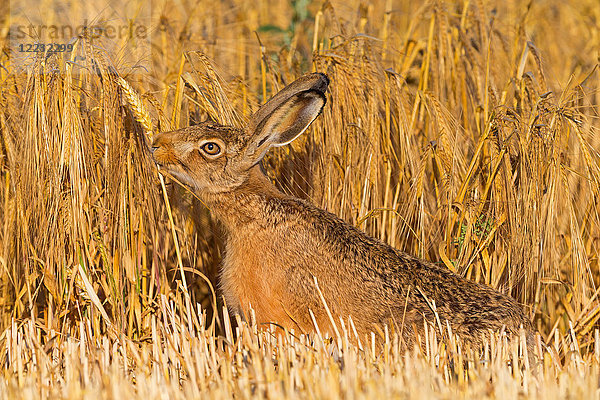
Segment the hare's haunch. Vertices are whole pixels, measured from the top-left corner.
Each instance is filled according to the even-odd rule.
[[[305,201],[289,196],[276,189],[260,170],[259,163],[269,148],[287,144],[303,133],[318,116],[326,102],[325,92],[330,81],[325,74],[316,73],[304,76],[287,86],[259,109],[244,130],[208,123],[156,135],[153,144],[154,160],[179,180],[193,188],[224,226],[227,235],[225,256],[220,281],[222,292],[231,308],[246,315],[250,306],[254,309],[258,323],[276,323],[286,328],[309,332],[315,329],[309,310],[311,309],[320,329],[333,335],[333,328],[315,283],[315,278],[335,321],[352,319],[361,339],[378,325],[394,325],[409,347],[413,344],[417,334],[422,334],[425,320],[445,328],[448,322],[454,333],[476,346],[490,330],[504,329],[515,335],[524,327],[531,347],[532,324],[513,299],[486,286],[463,278],[438,265],[413,257],[369,236],[335,216]]]

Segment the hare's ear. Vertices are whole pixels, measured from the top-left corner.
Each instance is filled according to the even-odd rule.
[[[295,139],[306,130],[311,123],[317,118],[326,102],[324,93],[329,82],[328,78],[323,74],[310,74],[299,79],[286,87],[259,109],[252,118],[248,126],[249,139],[245,153],[246,161],[253,165],[260,161],[270,147],[286,145]]]

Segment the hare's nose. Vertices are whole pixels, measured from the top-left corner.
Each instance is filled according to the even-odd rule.
[[[162,140],[162,136],[159,134],[153,138],[153,140],[151,146],[151,152],[153,153],[159,148],[163,145],[164,140]]]

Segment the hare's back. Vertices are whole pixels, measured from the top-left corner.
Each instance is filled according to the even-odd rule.
[[[450,271],[446,267],[423,260],[402,252],[368,235],[334,215],[299,199],[280,199],[270,212],[274,223],[287,225],[289,231],[286,240],[296,242],[291,244],[300,254],[303,250],[310,254],[310,260],[303,260],[308,273],[318,278],[324,291],[332,294],[330,298],[336,309],[346,311],[353,315],[368,313],[381,319],[401,320],[408,313],[418,319],[424,318],[434,320],[434,309],[441,320],[446,320],[457,329],[472,333],[505,327],[510,331],[516,333],[522,324],[527,330],[532,326],[515,300],[485,285],[468,280]]]

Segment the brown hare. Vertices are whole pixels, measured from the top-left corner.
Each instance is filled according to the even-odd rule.
[[[448,322],[454,332],[472,345],[478,345],[486,334],[503,328],[511,334],[518,334],[521,326],[525,329],[530,350],[532,341],[532,324],[515,300],[488,287],[463,278],[441,266],[413,257],[367,235],[334,215],[307,202],[280,192],[262,172],[259,163],[270,147],[288,144],[304,132],[319,115],[326,102],[325,92],[329,83],[328,77],[320,72],[304,76],[284,88],[256,112],[244,130],[208,122],[155,136],[152,146],[154,160],[166,171],[193,189],[222,223],[226,232],[226,248],[220,280],[221,289],[228,305],[235,311],[248,316],[248,309],[253,307],[257,323],[275,323],[286,328],[304,332],[314,332],[311,309],[319,329],[333,336],[334,329],[315,283],[315,279],[336,324],[351,317],[361,340],[377,326],[394,326],[408,347],[413,346],[417,334],[423,334],[424,319],[445,330]]]

